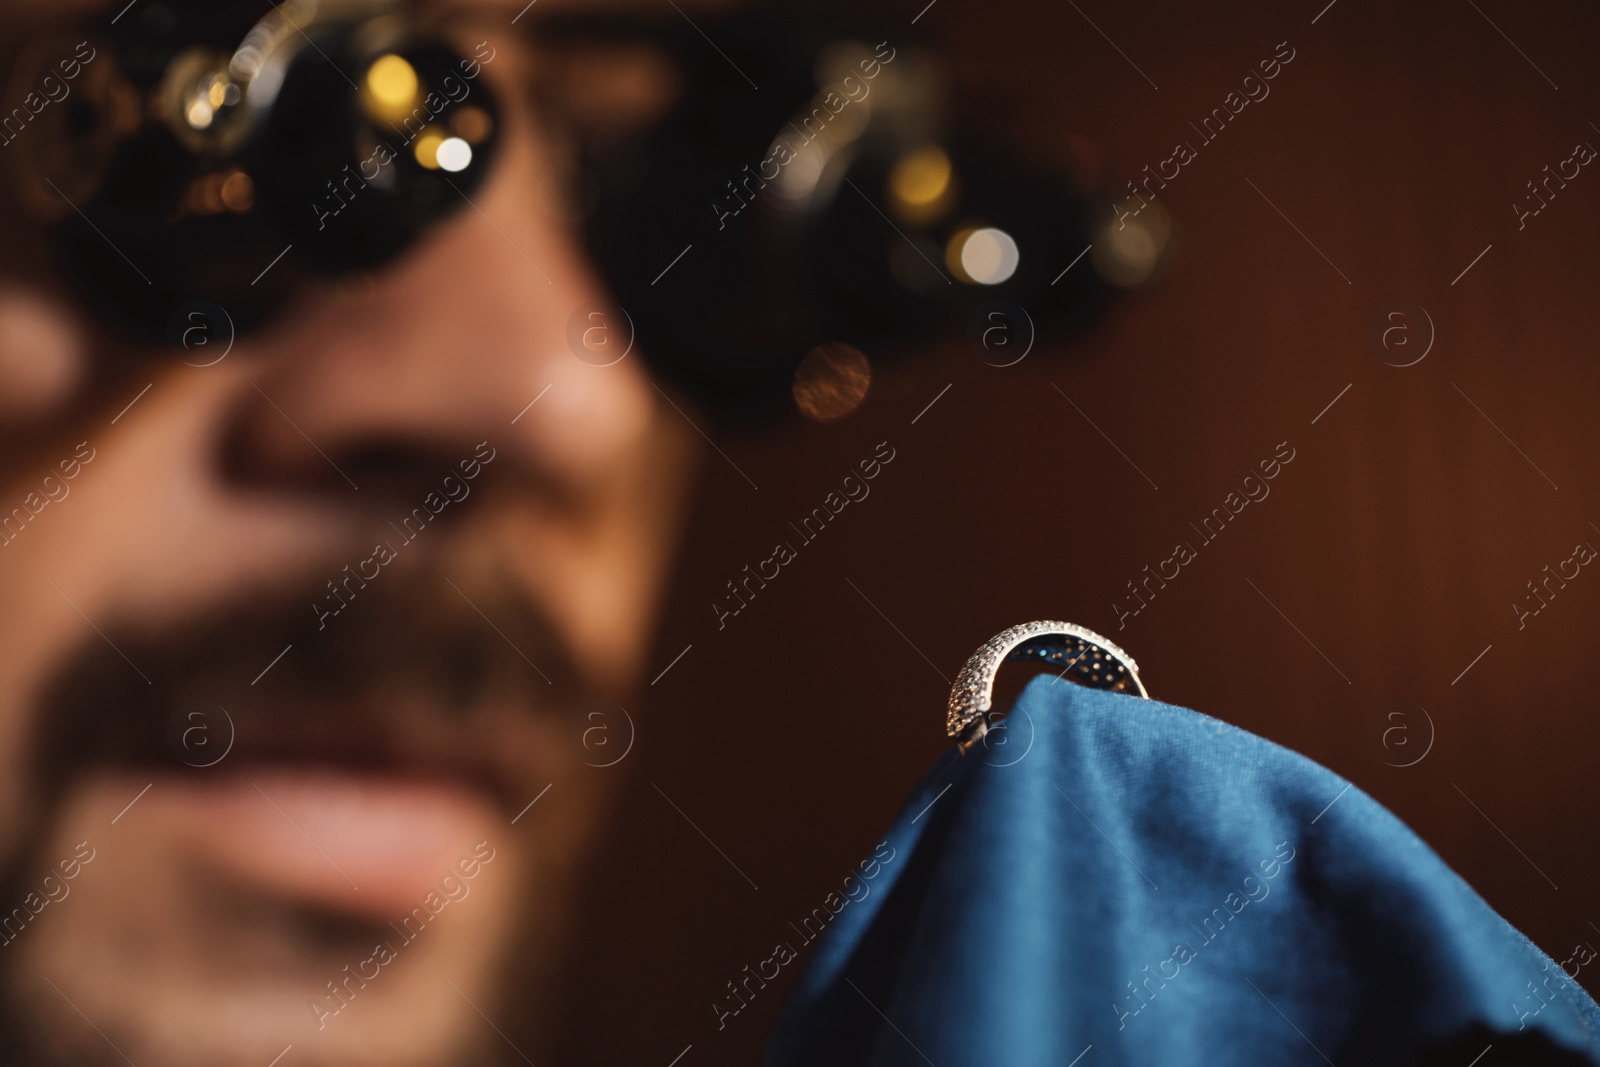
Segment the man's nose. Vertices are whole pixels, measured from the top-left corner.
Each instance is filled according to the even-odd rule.
[[[416,494],[486,441],[540,481],[570,493],[594,487],[647,428],[655,396],[637,352],[609,367],[577,355],[568,325],[603,293],[557,203],[532,135],[510,136],[487,186],[443,225],[390,267],[308,296],[251,347],[264,358],[230,433],[229,464],[236,477],[262,485],[349,494],[358,502]]]

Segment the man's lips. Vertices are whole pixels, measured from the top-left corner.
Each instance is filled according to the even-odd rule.
[[[502,822],[501,808],[486,794],[461,783],[414,777],[386,777],[340,769],[257,766],[197,781],[189,776],[161,776],[124,820],[126,829],[153,834],[172,855],[187,856],[219,878],[256,890],[353,916],[387,920],[406,914],[477,841],[490,837]]]
[[[458,783],[506,808],[518,802],[520,780],[530,763],[543,765],[543,752],[531,733],[538,730],[523,707],[504,705],[474,725],[463,724],[444,711],[443,697],[414,698],[404,709],[384,695],[366,692],[339,703],[302,702],[291,709],[278,704],[251,709],[229,724],[235,741],[225,761],[219,760],[215,771],[249,774],[240,765],[301,768],[316,767],[354,779],[388,780],[411,779]],[[197,748],[182,752],[181,762],[208,770],[203,761],[215,757]]]

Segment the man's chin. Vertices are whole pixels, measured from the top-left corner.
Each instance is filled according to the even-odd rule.
[[[15,911],[1,913],[9,999],[33,1054],[43,1063],[265,1066],[292,1044],[292,1064],[460,1065],[494,1036],[482,1013],[493,1012],[507,954],[524,915],[562,911],[558,887],[542,883],[513,840],[510,818],[496,797],[465,782],[345,768],[243,764],[207,775],[119,770],[90,774],[70,785],[31,865],[20,869]],[[532,931],[521,947],[548,954],[549,940]]]

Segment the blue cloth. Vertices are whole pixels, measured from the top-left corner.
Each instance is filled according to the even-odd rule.
[[[1464,1067],[1490,1044],[1498,1047],[1478,1067],[1512,1063],[1600,1064],[1600,1007],[1559,966],[1505,922],[1396,817],[1343,779],[1291,751],[1194,711],[1038,677],[1028,684],[999,736],[963,755],[953,749],[919,785],[847,900],[839,903],[787,1007],[768,1052],[772,1066],[1023,1067],[1287,1064],[1347,1067],[1440,1062]]]

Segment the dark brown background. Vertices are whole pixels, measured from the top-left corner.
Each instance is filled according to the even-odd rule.
[[[1585,170],[1519,233],[1511,203],[1581,140],[1600,146],[1596,16],[1581,5],[1339,0],[1312,25],[1326,0],[1179,5],[941,1],[918,24],[948,42],[972,93],[995,94],[1043,146],[1085,135],[1124,178],[1155,162],[1282,40],[1296,59],[1161,195],[1181,226],[1174,272],[1087,344],[997,371],[957,346],[878,388],[861,411],[839,423],[722,445],[759,491],[713,452],[656,664],[694,647],[653,689],[629,764],[634,785],[593,894],[564,1059],[665,1065],[692,1043],[681,1065],[755,1063],[794,970],[718,1033],[710,1003],[745,964],[758,961],[872,849],[918,777],[943,749],[945,681],[980,642],[1007,625],[1036,618],[1065,618],[1109,634],[1138,658],[1153,693],[1273,739],[1333,768],[1395,810],[1505,916],[1560,961],[1582,940],[1600,945],[1596,685],[1600,579],[1589,567],[1519,633],[1511,605],[1531,579],[1598,533],[1594,239],[1600,214],[1600,167]],[[744,613],[717,632],[711,601],[884,439],[899,457]],[[1121,632],[1110,603],[1146,563],[1153,564],[1282,440],[1298,453],[1271,488]],[[1404,301],[1423,306],[1438,335],[1424,362],[1402,370],[1381,363],[1369,324]],[[1381,746],[1393,701],[1427,709],[1437,743],[1416,767],[1389,767],[1423,750],[1428,726],[1412,713],[1409,751]],[[1055,382],[1128,456],[1122,457],[1050,384]],[[1159,86],[1157,90],[1088,23],[1090,17]],[[948,382],[954,386],[914,427],[909,423]],[[661,798],[669,795],[729,859]],[[899,4],[907,25],[925,0]]]

